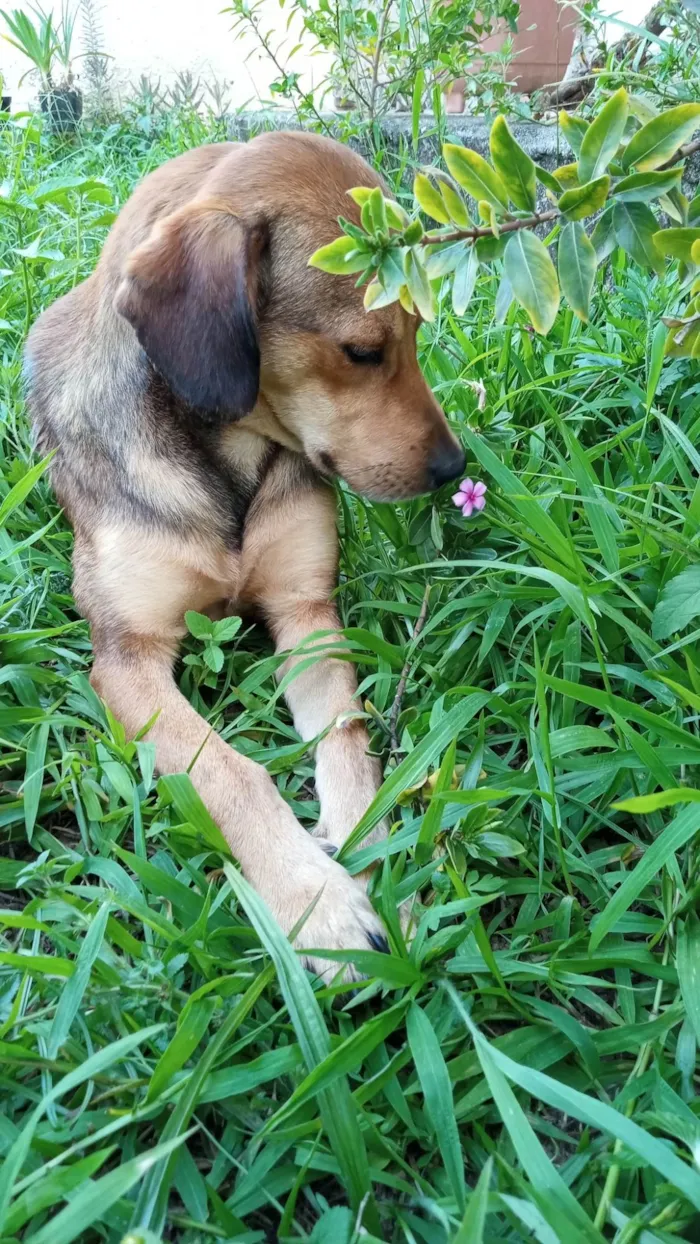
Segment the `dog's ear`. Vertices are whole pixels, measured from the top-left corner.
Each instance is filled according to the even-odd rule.
[[[179,398],[211,417],[229,421],[250,413],[258,397],[260,362],[256,315],[260,259],[267,241],[263,226],[245,228],[231,212],[216,202],[205,201],[190,204],[157,222],[149,238],[130,255],[114,301],[115,310],[132,324],[145,353]]]

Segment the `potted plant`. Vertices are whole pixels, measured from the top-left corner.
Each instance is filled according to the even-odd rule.
[[[73,131],[82,114],[82,93],[75,87],[71,61],[71,49],[76,16],[64,0],[59,21],[56,25],[53,16],[36,7],[32,8],[33,20],[27,12],[17,9],[9,11],[0,10],[3,19],[10,33],[3,37],[31,61],[33,67],[26,72],[37,74],[40,82],[39,102],[41,110],[48,118],[51,130],[56,134]]]
[[[3,113],[9,113],[11,106],[11,96],[4,93],[4,80],[2,75],[0,72],[0,111]]]

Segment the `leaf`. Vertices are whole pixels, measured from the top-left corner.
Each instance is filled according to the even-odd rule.
[[[262,900],[240,873],[229,864],[224,864],[224,870],[231,889],[243,908],[275,965],[278,981],[309,1073],[326,1058],[330,1051],[330,1039],[321,1011],[302,963]],[[351,1096],[346,1077],[340,1077],[318,1094],[322,1119],[351,1202],[355,1211],[371,1194],[370,1175],[365,1144],[357,1116],[357,1107]]]
[[[75,970],[61,992],[51,1027],[48,1040],[48,1057],[54,1060],[68,1037],[71,1026],[80,1008],[90,977],[92,967],[101,949],[108,918],[112,904],[108,899],[100,907],[92,919],[81,945],[75,961]]]
[[[445,176],[438,174],[438,180],[442,197],[450,218],[459,228],[468,229],[471,223],[465,202]]]
[[[622,154],[621,161],[623,168],[628,169],[634,167],[641,172],[657,169],[675,154],[682,145],[691,138],[700,122],[700,104],[689,103],[680,105],[665,112],[650,121],[639,130],[630,141]]]
[[[576,222],[567,224],[563,229],[558,245],[558,275],[562,293],[577,316],[584,322],[588,322],[590,299],[594,282],[597,263],[596,252],[582,225]]]
[[[613,226],[617,242],[641,267],[650,268],[658,272],[663,271],[664,266],[663,257],[656,244],[657,221],[650,209],[644,203],[631,203],[616,201],[613,208]]]
[[[408,291],[415,304],[424,320],[431,323],[435,314],[435,303],[432,289],[425,269],[420,259],[412,249],[408,248],[405,253],[404,260],[404,269]]]
[[[31,730],[26,751],[25,776],[22,786],[25,825],[28,841],[31,842],[39,806],[43,784],[47,742],[49,734],[50,723],[46,721],[39,723]]]
[[[425,75],[423,68],[417,70],[414,81],[412,100],[412,141],[414,153],[418,148],[418,143],[420,135],[420,122]]]
[[[561,192],[562,187],[555,177],[547,170],[538,165],[535,165],[536,176],[538,181],[557,198]]]
[[[535,211],[536,205],[536,176],[534,163],[513,136],[503,116],[497,116],[492,126],[490,136],[490,149],[494,167],[514,205],[523,210]]]
[[[612,252],[617,245],[614,228],[613,217],[613,206],[611,202],[601,214],[598,219],[591,235],[591,242],[595,250],[598,264],[602,263]]]
[[[643,796],[634,797],[613,803],[614,808],[641,814],[646,814],[670,807],[681,803],[700,802],[700,790],[687,787],[673,788]]]
[[[700,228],[679,227],[660,230],[654,234],[654,243],[657,249],[664,255],[681,260],[685,263],[692,262],[692,248],[700,239]]]
[[[467,191],[478,202],[484,200],[500,210],[506,210],[508,206],[508,193],[499,176],[479,154],[461,146],[447,143],[443,145],[443,155],[449,171],[461,187]]]
[[[472,1035],[477,1055],[491,1094],[517,1155],[534,1191],[537,1205],[560,1240],[576,1240],[578,1244],[602,1244],[602,1238],[543,1149],[536,1134],[506,1079],[500,1064],[510,1066],[511,1062],[483,1037],[472,1021],[453,987],[448,985],[447,990],[459,1014]]]
[[[475,286],[479,265],[478,255],[473,245],[463,251],[463,254],[455,270],[452,289],[452,300],[454,313],[459,317],[463,316],[471,300]]]
[[[489,1157],[483,1167],[476,1185],[469,1197],[467,1207],[462,1221],[450,1244],[483,1244],[483,1234],[488,1208],[489,1191],[493,1165],[493,1158]]]
[[[439,769],[430,804],[424,815],[415,846],[415,861],[420,867],[432,858],[435,837],[439,830],[444,809],[440,799],[441,794],[448,791],[453,778],[456,755],[456,742],[454,739],[446,750]]]
[[[409,1011],[407,1019],[407,1035],[424,1099],[425,1110],[433,1131],[459,1212],[463,1213],[465,1209],[465,1191],[464,1166],[457,1123],[455,1116],[451,1081],[437,1035],[425,1011],[414,1003]]]
[[[677,936],[676,964],[681,992],[687,1015],[697,1040],[700,1045],[700,921],[696,913],[690,910]]]
[[[352,238],[344,235],[331,243],[318,249],[308,260],[308,265],[333,274],[350,274],[362,271],[367,268],[369,260],[369,251]]]
[[[570,114],[562,109],[558,115],[559,126],[575,155],[579,158],[582,142],[591,124],[582,118]]]
[[[671,635],[683,630],[700,614],[700,565],[696,564],[688,567],[666,583],[656,604],[652,619],[652,635],[655,640],[665,640]]]
[[[680,184],[683,170],[681,166],[667,170],[658,172],[652,171],[644,173],[633,174],[622,179],[613,187],[612,194],[623,201],[636,202],[647,202],[655,199]]]
[[[450,218],[441,195],[434,187],[427,176],[419,172],[415,177],[413,185],[414,196],[419,206],[423,212],[439,223],[446,224],[450,223]]]
[[[0,504],[0,531],[4,526],[7,519],[14,510],[19,507],[31,491],[36,483],[46,471],[54,455],[55,450],[24,473],[20,480],[11,488]]]
[[[560,300],[558,281],[553,263],[545,246],[534,234],[527,230],[521,230],[512,234],[506,246],[504,261],[506,274],[511,284],[514,295],[527,312],[536,331],[543,334],[548,333],[554,323]]]
[[[206,1032],[213,1014],[219,1005],[219,1000],[205,997],[189,1005],[183,1013],[174,1036],[156,1064],[149,1084],[146,1099],[147,1103],[154,1100],[168,1085],[177,1071],[181,1069],[194,1052]]]
[[[125,1196],[128,1191],[138,1183],[153,1166],[180,1146],[195,1129],[173,1139],[162,1143],[122,1164],[95,1182],[87,1180],[71,1198],[70,1203],[35,1233],[31,1235],[32,1244],[69,1244],[80,1236],[83,1240],[92,1224],[102,1219],[116,1202]]]
[[[185,615],[185,622],[188,630],[195,638],[205,638],[214,634],[214,623],[210,618],[195,611],[186,611]]]
[[[643,1129],[629,1118],[599,1098],[595,1099],[537,1070],[516,1062],[484,1038],[471,1021],[454,990],[450,988],[450,993],[472,1035],[483,1063],[484,1052],[487,1048],[491,1060],[499,1072],[523,1090],[565,1115],[571,1115],[590,1127],[606,1131],[639,1156],[643,1162],[655,1170],[680,1191],[696,1209],[700,1209],[700,1175],[690,1166],[677,1157],[672,1147]],[[595,1230],[586,1218],[588,1225],[582,1239],[597,1239],[600,1243],[602,1237],[590,1233]],[[576,1224],[580,1222],[581,1208],[576,1200]],[[572,1239],[571,1230],[564,1232],[562,1239]],[[533,1143],[539,1146],[533,1131]],[[544,1204],[540,1201],[540,1207],[544,1213]]]
[[[616,153],[621,142],[629,113],[629,101],[627,91],[622,86],[610,98],[590,125],[582,140],[578,162],[579,179],[584,184],[600,177],[605,172]]]
[[[559,200],[559,208],[569,221],[576,221],[600,211],[606,203],[610,186],[610,178],[607,174],[595,180],[565,192]]]
[[[621,917],[639,897],[651,880],[687,842],[691,840],[700,830],[700,808],[694,804],[679,812],[671,823],[667,825],[651,845],[647,847],[642,857],[633,870],[626,875],[624,880],[609,900],[603,912],[596,919],[591,933],[589,953],[593,952],[607,935],[617,924]]]

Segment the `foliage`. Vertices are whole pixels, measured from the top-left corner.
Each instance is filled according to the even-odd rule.
[[[480,45],[501,18],[514,30],[519,8],[517,0],[491,0],[477,4],[472,0],[384,0],[381,5],[359,0],[281,0],[288,28],[292,26],[300,41],[286,55],[277,30],[265,27],[265,0],[233,0],[225,11],[234,17],[233,28],[239,37],[252,34],[279,74],[270,89],[275,97],[291,101],[305,120],[320,120],[313,94],[302,90],[299,74],[291,68],[295,53],[303,46],[313,54],[324,53],[332,57],[333,67],[328,78],[316,86],[315,94],[322,102],[331,90],[343,103],[371,122],[396,106],[420,108],[424,102],[432,103],[437,115],[440,111],[440,92],[455,79],[472,76],[476,61],[480,61],[481,89],[487,107],[494,106],[497,84],[488,67],[504,58],[482,53]],[[501,75],[501,96],[506,93]]]
[[[559,308],[561,289],[575,315],[588,321],[597,265],[619,246],[644,269],[661,272],[667,256],[680,261],[680,288],[691,295],[683,315],[669,318],[668,353],[700,357],[700,195],[690,203],[680,190],[683,148],[700,124],[700,103],[680,105],[657,116],[626,134],[630,120],[629,95],[621,86],[591,122],[565,116],[565,131],[579,159],[551,174],[539,168],[517,142],[502,115],[495,119],[490,134],[491,164],[476,152],[448,142],[442,149],[448,173],[433,168],[416,174],[413,191],[417,207],[442,227],[427,231],[418,215],[411,216],[378,189],[359,187],[349,192],[361,209],[361,227],[340,218],[343,236],[314,253],[309,263],[325,271],[342,275],[360,272],[358,284],[368,282],[364,303],[369,311],[397,302],[431,322],[436,315],[436,294],[445,276],[452,278],[453,309],[462,316],[473,293],[477,268],[503,258],[504,274],[496,305],[502,317],[513,297],[525,309],[536,332],[549,333]],[[648,204],[657,201],[680,227],[663,228]],[[551,207],[538,211],[537,182],[544,186]],[[554,227],[543,242],[533,230],[543,224]],[[558,274],[549,253],[549,244],[557,240]],[[579,222],[596,220],[590,236]],[[470,208],[462,191],[474,202]]]
[[[72,8],[68,0],[62,0],[60,16],[56,21],[52,12],[45,12],[40,6],[30,6],[31,16],[24,10],[17,9],[9,11],[0,10],[1,15],[10,34],[4,36],[7,41],[31,61],[34,69],[27,71],[38,73],[43,90],[53,90],[55,86],[68,87],[73,83],[72,62],[72,46],[77,10]],[[56,65],[60,67],[61,75],[58,84],[54,80]]]
[[[469,453],[468,473],[489,480],[489,506],[467,524],[444,495],[390,507],[338,493],[343,552],[340,604],[387,781],[344,860],[353,871],[379,860],[373,888],[390,930],[393,953],[368,960],[371,977],[361,992],[312,986],[260,903],[233,868],[184,775],[155,782],[150,745],[128,741],[88,686],[89,636],[69,594],[71,535],[48,486],[45,463],[33,463],[22,405],[21,348],[27,320],[91,271],[112,215],[144,173],[186,145],[219,135],[185,114],[144,127],[119,124],[73,145],[51,141],[27,118],[0,130],[0,154],[7,173],[0,238],[2,349],[0,373],[0,825],[0,1050],[3,1058],[0,1189],[1,1238],[28,1244],[298,1240],[443,1244],[543,1240],[692,1241],[700,1214],[698,1043],[700,804],[699,380],[696,362],[665,357],[660,318],[676,288],[675,271],[643,270],[618,246],[587,323],[565,308],[545,338],[529,333],[513,302],[495,324],[496,268],[479,264],[465,321],[443,300],[421,334],[422,366]],[[317,816],[310,751],[295,735],[272,678],[276,662],[258,631],[239,631],[219,671],[184,664],[181,685],[214,728],[273,773],[283,796],[309,827]],[[394,827],[388,844],[363,847],[363,832],[386,809]],[[414,940],[406,948],[394,912],[416,896]],[[409,674],[391,751],[391,707],[405,665]],[[192,643],[194,656],[213,645],[214,629]]]

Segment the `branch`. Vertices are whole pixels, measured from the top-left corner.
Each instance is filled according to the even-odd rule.
[[[396,752],[400,749],[397,733],[397,726],[403,699],[411,667],[411,660],[409,656],[403,666],[396,693],[390,712],[389,723],[390,729],[391,753]],[[426,584],[420,611],[413,632],[412,640],[414,644],[420,635],[427,619],[429,597],[431,585]]]
[[[451,242],[461,240],[476,240],[480,238],[494,236],[493,228],[485,227],[486,228],[458,229],[446,234],[435,231],[425,234],[422,240],[424,244],[430,245],[445,242]],[[510,221],[500,226],[499,233],[513,232],[527,228],[532,228],[540,224],[555,220],[561,216],[559,209],[552,209],[542,213],[537,213],[528,218]]]
[[[385,36],[386,25],[393,0],[386,0],[384,8],[381,16],[378,32],[373,65],[372,76],[372,81],[369,104],[369,119],[371,122],[374,118],[377,87],[381,53]]]
[[[692,141],[679,148],[677,152],[666,162],[659,167],[659,172],[672,167],[679,162],[693,155],[700,150],[700,138]]]

